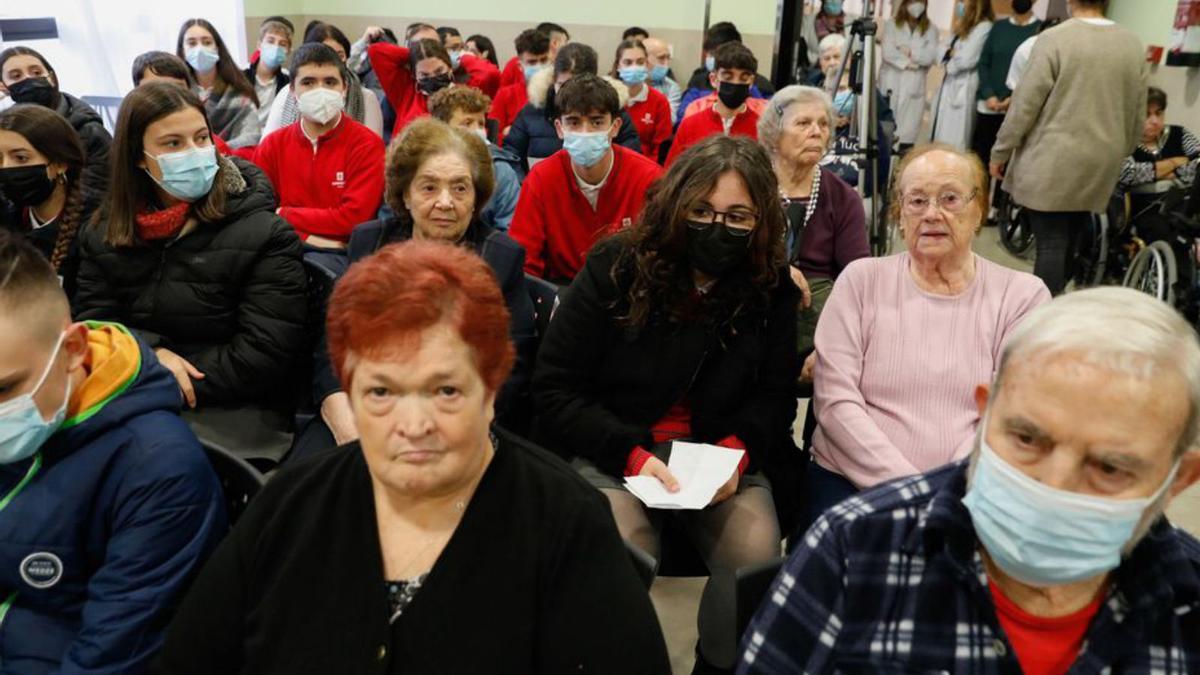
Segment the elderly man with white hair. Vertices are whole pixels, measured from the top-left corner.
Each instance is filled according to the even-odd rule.
[[[1200,344],[1192,327],[1169,306],[1128,289],[1103,287],[1065,295],[1034,310],[1008,340],[993,385],[979,385],[974,396],[982,417],[973,454],[961,462],[924,474],[886,484],[834,507],[811,528],[774,584],[745,638],[741,673],[849,672],[1064,673],[1150,673],[1166,675],[1200,672],[1200,541],[1173,526],[1163,515],[1169,501],[1200,478],[1197,432],[1200,413]]]
[[[675,124],[678,114],[678,108],[683,92],[682,87],[670,76],[671,72],[672,49],[670,45],[661,39],[650,37],[642,41],[647,53],[650,81],[651,87],[666,97],[671,108],[671,123]]]

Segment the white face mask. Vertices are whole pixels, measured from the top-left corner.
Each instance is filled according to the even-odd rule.
[[[342,93],[322,87],[318,87],[304,93],[298,97],[299,110],[304,117],[318,124],[326,124],[344,110],[344,99]]]
[[[488,143],[488,137],[487,132],[485,128],[475,128],[470,131],[480,138],[486,143]]]
[[[919,19],[925,11],[926,7],[925,3],[917,2],[909,3],[906,8],[908,13],[914,19]]]

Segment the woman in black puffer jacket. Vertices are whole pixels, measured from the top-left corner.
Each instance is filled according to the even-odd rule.
[[[192,92],[171,84],[148,84],[133,91],[123,102],[116,135],[112,190],[94,225],[83,234],[75,309],[76,318],[123,322],[154,349],[161,362],[175,374],[188,407],[265,405],[286,408],[297,373],[297,359],[306,353],[306,276],[301,260],[301,244],[291,227],[275,213],[276,200],[268,179],[248,161],[216,155],[202,104]]]

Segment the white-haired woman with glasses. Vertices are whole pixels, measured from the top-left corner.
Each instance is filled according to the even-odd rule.
[[[817,166],[829,148],[836,118],[831,97],[819,88],[793,85],[779,90],[761,113],[758,125],[758,139],[772,157],[787,220],[786,249],[792,278],[803,294],[798,320],[798,350],[802,358],[811,352],[818,319],[838,275],[851,261],[870,255],[862,200],[854,189],[827,168]],[[807,371],[800,379],[809,380]]]
[[[998,366],[1002,343],[1027,313],[1051,297],[1039,278],[994,264],[974,254],[971,247],[988,209],[988,176],[977,156],[946,145],[932,144],[912,149],[898,167],[891,214],[903,234],[907,251],[888,257],[864,259],[851,264],[840,276],[825,307],[815,336],[814,403],[818,425],[812,441],[813,460],[806,473],[807,522],[854,493],[891,479],[921,473],[968,455],[979,417],[973,396],[976,385],[988,382]]]

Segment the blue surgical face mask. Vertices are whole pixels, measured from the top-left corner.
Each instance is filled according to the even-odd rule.
[[[585,167],[592,167],[602,160],[611,147],[611,140],[607,131],[586,133],[578,132],[564,132],[563,145],[575,163]]]
[[[706,56],[704,64],[707,71],[712,72],[716,69],[715,62],[715,57],[711,55]]]
[[[260,58],[262,63],[270,69],[277,69],[283,64],[286,58],[287,52],[283,47],[277,44],[262,44],[260,47]]]
[[[831,15],[842,14],[843,2],[840,0],[825,0],[824,5],[825,13]]]
[[[961,1],[955,3],[955,13],[956,17],[963,17],[965,14],[965,3]]]
[[[0,464],[12,464],[32,457],[64,421],[70,396],[70,382],[68,379],[64,399],[50,420],[44,420],[34,400],[35,394],[41,389],[48,377],[65,337],[64,331],[59,336],[50,358],[32,391],[0,404]]]
[[[547,64],[540,64],[536,65],[523,65],[523,70],[526,81],[529,81],[540,72],[547,67]]]
[[[851,89],[844,91],[839,91],[836,95],[833,102],[836,114],[843,117],[849,116],[853,112],[854,98],[854,93]]]
[[[165,191],[178,199],[187,202],[193,202],[208,194],[212,187],[213,181],[218,169],[214,145],[155,156],[145,153],[157,161],[162,175],[162,179],[157,179],[146,169],[151,178]]]
[[[657,84],[663,83],[666,79],[670,70],[669,66],[661,65],[655,65],[650,72],[650,77],[653,82]]]
[[[451,63],[453,68],[458,68],[460,63],[462,52],[461,50],[453,50],[448,52],[449,57],[450,55]]]
[[[632,86],[644,83],[647,78],[648,72],[646,66],[632,66],[618,69],[618,74],[621,80],[626,84]]]
[[[984,440],[986,416],[980,431],[979,451],[971,484],[963,501],[970,513],[977,535],[993,562],[1008,575],[1023,583],[1039,587],[1057,586],[1094,578],[1119,567],[1123,551],[1133,536],[1147,509],[1161,497],[1174,480],[1179,464],[1175,464],[1162,486],[1149,498],[1119,500],[1092,496],[1055,489],[1029,477],[997,455]]]
[[[216,49],[199,45],[185,49],[185,58],[189,65],[198,73],[209,73],[215,68],[219,59],[219,55]]]

